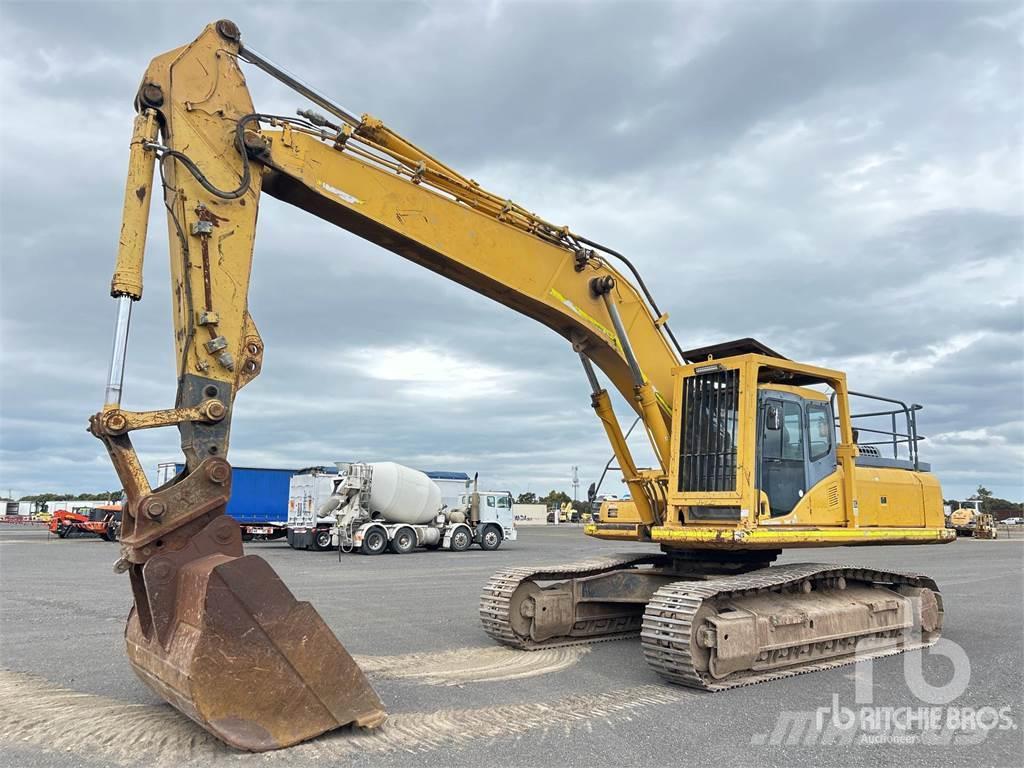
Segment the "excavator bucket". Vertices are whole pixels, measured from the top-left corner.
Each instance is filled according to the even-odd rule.
[[[255,752],[286,747],[347,724],[374,728],[386,719],[384,707],[361,670],[310,603],[298,601],[264,559],[243,553],[239,523],[222,513],[230,486],[230,468],[223,459],[209,458],[183,481],[157,489],[142,499],[134,513],[129,501],[121,542],[124,552],[143,562],[120,561],[130,576],[135,602],[125,632],[128,657],[136,673],[155,693],[232,747]],[[153,510],[165,521],[154,527]]]

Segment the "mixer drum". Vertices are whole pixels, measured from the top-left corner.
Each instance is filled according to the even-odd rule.
[[[371,513],[379,515],[389,522],[415,525],[430,523],[441,509],[441,492],[438,486],[423,473],[393,462],[372,463],[372,481],[369,505]]]

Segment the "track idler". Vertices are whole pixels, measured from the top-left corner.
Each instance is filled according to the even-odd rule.
[[[230,491],[231,465],[213,456],[202,462],[194,471],[128,505],[123,519],[119,568],[129,572],[135,601],[125,632],[128,657],[137,675],[153,690],[187,716],[231,746],[248,751],[262,751],[290,746],[347,724],[374,728],[386,719],[384,707],[361,670],[309,602],[298,602],[267,562],[258,556],[244,555],[238,522],[223,513]]]

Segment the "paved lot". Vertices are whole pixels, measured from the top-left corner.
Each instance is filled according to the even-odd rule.
[[[927,572],[937,579],[946,601],[946,638],[966,650],[970,668],[968,685],[953,701],[921,701],[913,673],[923,665],[925,682],[938,687],[966,668],[936,653],[885,658],[872,664],[871,703],[856,700],[854,666],[708,696],[663,684],[644,664],[637,640],[607,643],[584,649],[524,654],[495,648],[481,631],[476,614],[478,593],[490,572],[510,564],[546,564],[584,558],[598,550],[621,551],[628,547],[589,540],[576,527],[521,529],[521,540],[494,553],[427,553],[373,558],[293,551],[281,543],[247,544],[247,552],[264,555],[299,598],[311,600],[350,652],[359,657],[392,716],[387,726],[371,736],[340,732],[289,750],[254,756],[229,751],[162,702],[137,681],[124,658],[122,631],[130,600],[127,578],[110,572],[117,548],[98,539],[58,540],[42,531],[0,526],[0,765],[56,766],[224,764],[302,766],[331,763],[359,766],[525,766],[728,765],[737,766],[912,765],[1019,766],[1024,732],[1022,614],[1024,540],[962,541],[943,547],[901,547],[830,550],[784,555],[782,562],[831,561]],[[920,724],[921,708],[933,706],[942,722],[988,707],[1003,708],[1005,730],[910,729],[911,744],[894,743],[902,734],[888,730],[886,744],[861,743],[866,731],[848,731],[849,744],[834,730],[816,728],[816,709],[910,708]],[[905,675],[904,657],[914,662]]]

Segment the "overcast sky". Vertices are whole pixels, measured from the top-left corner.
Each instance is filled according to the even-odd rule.
[[[948,496],[966,497],[980,482],[1004,498],[1024,499],[1024,269],[1022,127],[1024,14],[1021,3],[916,2],[724,3],[254,3],[0,3],[0,494],[111,489],[118,485],[100,442],[85,433],[86,418],[101,405],[115,307],[107,294],[117,240],[135,90],[151,57],[192,40],[210,20],[236,20],[247,43],[356,112],[368,112],[498,193],[629,255],[639,266],[685,347],[751,335],[792,358],[847,370],[851,388],[921,403],[922,458],[931,462]],[[238,466],[300,466],[347,459],[396,460],[419,468],[479,471],[485,485],[516,491],[570,490],[571,466],[580,466],[581,495],[610,455],[577,359],[564,340],[532,321],[267,196],[263,198],[249,307],[267,344],[263,374],[238,397],[230,459]],[[165,227],[154,204],[143,301],[136,306],[124,405],[132,410],[170,407],[175,392]],[[307,105],[254,70],[248,76],[258,109],[285,112]],[[160,429],[136,439],[146,467],[177,455],[177,431]]]

